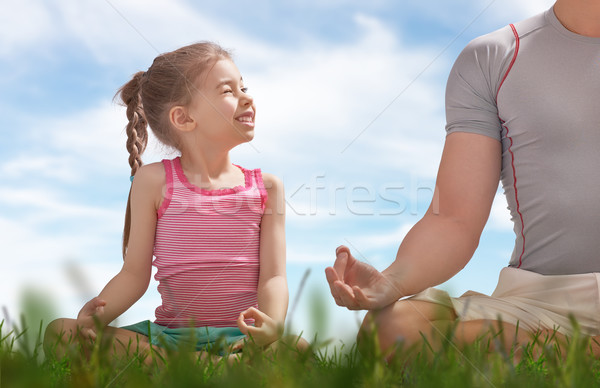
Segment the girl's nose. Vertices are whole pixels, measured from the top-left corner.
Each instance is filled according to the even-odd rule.
[[[249,105],[253,104],[253,97],[250,95],[245,93],[240,97],[240,101],[242,105]]]

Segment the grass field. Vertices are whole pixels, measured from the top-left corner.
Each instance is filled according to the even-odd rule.
[[[354,344],[329,347],[315,345],[312,352],[301,354],[294,349],[284,347],[271,356],[250,347],[243,353],[240,360],[230,364],[208,358],[203,360],[185,351],[168,353],[163,362],[148,365],[140,355],[124,360],[113,358],[109,347],[95,346],[88,360],[76,352],[60,360],[44,356],[41,342],[42,322],[34,329],[20,330],[14,327],[10,331],[2,320],[0,343],[0,388],[17,387],[239,387],[423,387],[585,387],[600,386],[600,362],[587,354],[586,348],[589,344],[586,340],[574,338],[562,353],[552,346],[543,346],[541,357],[534,358],[526,347],[518,364],[509,352],[489,352],[486,344],[479,343],[459,351],[450,341],[439,351],[427,358],[414,356],[409,364],[397,362],[386,363],[374,343],[368,343],[359,352]]]

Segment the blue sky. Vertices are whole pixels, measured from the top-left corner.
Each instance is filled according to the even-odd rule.
[[[213,40],[230,49],[257,105],[257,127],[254,141],[231,152],[235,162],[249,168],[259,167],[282,178],[286,187],[287,210],[288,274],[292,303],[305,270],[312,270],[293,316],[293,327],[310,338],[318,325],[307,318],[314,304],[321,304],[330,317],[321,329],[321,338],[351,339],[361,315],[336,307],[329,295],[323,271],[333,260],[336,245],[350,245],[359,257],[382,269],[391,262],[404,235],[428,207],[444,138],[444,87],[451,65],[462,48],[473,38],[549,8],[552,0],[441,1],[350,0],[224,1],[138,0],[81,2],[73,0],[0,1],[0,240],[1,244],[0,303],[13,319],[19,314],[19,299],[26,288],[44,295],[54,310],[54,316],[75,316],[83,302],[95,295],[121,267],[120,242],[129,178],[124,130],[126,122],[124,109],[111,102],[115,91],[136,71],[146,69],[157,54],[199,40]],[[469,289],[487,293],[493,291],[499,269],[507,264],[515,237],[500,189],[478,250],[468,267],[443,286],[456,296]],[[146,295],[118,320],[120,325],[151,318],[160,299],[152,282]],[[172,155],[153,142],[144,157],[146,163]]]

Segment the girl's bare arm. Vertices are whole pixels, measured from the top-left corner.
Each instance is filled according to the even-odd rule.
[[[164,187],[164,168],[159,164],[144,166],[137,172],[132,185],[131,198],[131,232],[127,251],[122,268],[118,274],[110,280],[95,300],[103,301],[103,307],[95,314],[103,326],[107,325],[134,304],[146,291],[150,280],[153,249],[157,217],[157,211],[162,195],[162,187]],[[81,313],[86,314],[83,308]]]

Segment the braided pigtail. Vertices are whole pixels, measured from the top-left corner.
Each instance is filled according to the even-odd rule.
[[[126,127],[127,140],[126,147],[129,153],[129,162],[131,169],[131,175],[132,179],[138,170],[143,164],[141,156],[146,148],[148,140],[148,125],[145,113],[144,113],[141,95],[142,85],[146,77],[144,72],[138,72],[133,76],[132,80],[119,89],[117,93],[126,109],[126,114],[129,121]],[[125,218],[123,237],[122,253],[124,259],[126,254],[128,245],[131,226],[131,206],[130,204],[131,192],[130,188]]]
[[[129,163],[131,167],[131,176],[134,176],[137,171],[143,164],[141,156],[147,146],[148,138],[147,122],[143,108],[141,97],[141,86],[146,73],[139,72],[134,75],[132,80],[121,88],[119,93],[124,104],[127,107],[126,114],[129,121],[126,127],[126,132],[128,137],[126,147],[129,153]]]

